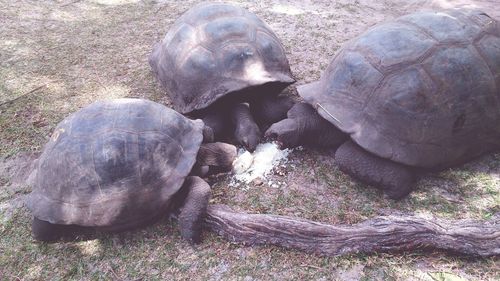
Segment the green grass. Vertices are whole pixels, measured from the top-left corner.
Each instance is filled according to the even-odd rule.
[[[114,1],[116,5],[108,5],[101,1],[66,1],[0,1],[0,55],[0,103],[20,97],[13,102],[0,107],[0,165],[26,152],[39,152],[54,128],[65,116],[96,100],[118,97],[143,97],[168,105],[169,101],[152,76],[147,63],[147,57],[154,42],[160,39],[175,19],[196,1]],[[18,202],[30,190],[30,186],[16,186],[9,174],[2,171],[0,178],[0,280],[306,280],[439,280],[449,275],[471,280],[498,280],[500,268],[497,259],[469,259],[449,256],[442,253],[404,253],[323,257],[271,246],[248,247],[228,242],[212,233],[205,233],[204,242],[193,247],[182,241],[176,224],[166,219],[152,226],[136,231],[112,235],[104,235],[89,241],[47,244],[35,242],[30,235],[31,214]],[[422,213],[452,219],[468,218],[489,219],[500,211],[500,154],[490,155],[466,165],[423,177],[416,190],[406,199],[396,202],[384,198],[381,192],[354,181],[340,171],[326,151],[305,150],[293,152],[286,176],[273,175],[273,181],[287,182],[285,186],[277,188],[267,186],[229,187],[227,179],[223,177],[212,186],[212,203],[222,203],[246,211],[294,216],[329,223],[356,223],[381,214],[404,213]],[[273,1],[255,3],[239,1],[241,5],[254,11],[266,21],[283,41],[293,72],[300,84],[318,79],[341,44],[358,32],[375,23],[394,3],[374,5],[376,1],[349,5],[328,1],[319,1],[301,6],[306,13],[294,16],[272,13]],[[21,96],[42,85],[42,89],[27,95]]]

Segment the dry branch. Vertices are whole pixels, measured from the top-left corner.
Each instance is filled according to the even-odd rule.
[[[394,252],[418,250],[438,250],[455,254],[486,257],[500,255],[500,226],[498,217],[489,221],[429,219],[413,216],[386,216],[378,217],[353,225],[329,225],[307,220],[283,216],[259,214],[238,213],[224,205],[214,205],[208,207],[208,214],[205,221],[208,228],[231,241],[251,245],[270,244],[328,256],[333,256],[357,253]]]
[[[11,100],[8,100],[4,102],[0,103],[0,107],[4,105],[6,105],[14,102],[24,97],[36,92],[41,89],[45,87],[46,87],[46,85],[43,85],[39,86]]]

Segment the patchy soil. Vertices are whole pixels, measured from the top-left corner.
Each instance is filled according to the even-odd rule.
[[[456,277],[471,280],[499,280],[500,266],[497,259],[475,260],[446,256],[441,253],[412,253],[365,255],[330,258],[320,257],[274,247],[245,247],[229,243],[208,232],[202,245],[191,247],[181,240],[176,225],[166,220],[146,229],[115,235],[107,235],[92,241],[43,244],[34,242],[29,235],[30,214],[22,205],[22,197],[31,190],[26,182],[34,160],[56,124],[68,114],[95,100],[120,97],[143,97],[168,105],[169,101],[154,79],[147,62],[147,57],[154,42],[160,40],[176,18],[199,1],[136,0],[50,1],[0,1],[0,135],[0,280],[90,279],[261,280],[301,280],[308,279],[331,280],[451,280]],[[459,167],[423,177],[416,191],[407,198],[397,202],[385,199],[380,192],[352,180],[338,170],[329,152],[306,149],[291,152],[286,168],[275,172],[270,181],[249,184],[246,190],[228,186],[229,179],[224,176],[211,179],[213,187],[213,203],[224,203],[243,210],[296,216],[331,223],[347,222],[354,223],[379,214],[404,213],[419,213],[451,218],[487,219],[500,212],[500,154],[491,154]],[[317,80],[341,45],[374,24],[414,11],[442,7],[463,6],[478,7],[500,20],[500,1],[446,0],[389,0],[275,1],[238,1],[233,3],[249,9],[264,19],[282,40],[294,74],[298,82],[286,91],[296,97],[295,86]]]
[[[23,197],[31,191],[30,183],[32,183],[34,176],[34,171],[36,163],[37,154],[33,153],[23,153],[18,156],[7,159],[0,159],[0,221],[2,224],[0,227],[0,231],[3,231],[3,227],[11,220],[14,215],[23,205]]]

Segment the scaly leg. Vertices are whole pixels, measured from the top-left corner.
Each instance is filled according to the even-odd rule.
[[[201,237],[203,218],[206,212],[210,196],[210,186],[202,178],[191,176],[186,178],[184,184],[181,188],[183,192],[187,194],[184,200],[183,204],[180,208],[179,221],[181,236],[191,243],[198,243],[201,241]]]
[[[389,198],[397,200],[403,198],[413,190],[417,177],[415,170],[410,167],[379,157],[364,150],[352,141],[347,141],[338,148],[335,154],[335,160],[339,166],[340,170],[370,185],[380,188],[387,194]]]

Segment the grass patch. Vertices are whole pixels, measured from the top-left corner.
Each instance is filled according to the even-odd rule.
[[[96,100],[120,97],[141,97],[169,105],[169,100],[153,78],[147,62],[153,43],[161,39],[169,27],[180,14],[199,1],[45,1],[24,1],[3,5],[0,14],[0,55],[0,102],[14,99],[41,85],[46,87],[0,108],[0,158],[11,158],[27,151],[39,151],[54,128],[65,116]],[[0,174],[0,280],[7,280],[333,280],[429,280],[429,273],[445,272],[470,280],[497,280],[499,265],[497,259],[475,260],[445,256],[441,253],[408,253],[322,257],[270,246],[248,247],[230,243],[210,233],[205,233],[203,244],[192,246],[182,241],[176,224],[166,219],[150,227],[135,231],[112,235],[105,235],[89,241],[48,244],[35,242],[30,235],[30,213],[23,207],[10,209],[13,213],[6,216],[5,208],[29,191],[29,187],[10,189],[11,179]],[[380,214],[405,213],[425,213],[448,218],[490,218],[499,212],[500,153],[495,154],[466,165],[437,174],[426,175],[419,183],[416,191],[406,199],[396,202],[385,199],[380,191],[363,185],[340,172],[326,151],[305,150],[292,153],[288,174],[284,176],[275,175],[272,180],[286,183],[278,188],[250,185],[247,190],[228,186],[228,180],[223,178],[212,186],[212,203],[224,203],[241,210],[295,216],[330,223],[355,223]],[[394,6],[391,1],[381,4],[374,1],[352,5],[322,1],[298,4],[306,12],[295,16],[274,13],[270,8],[276,2],[257,3],[235,1],[257,13],[265,20],[282,40],[293,72],[300,84],[318,79],[334,54],[344,42],[376,22]]]

